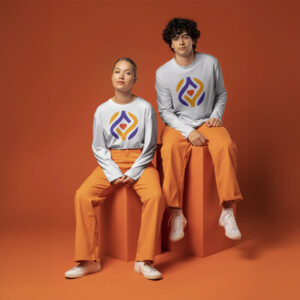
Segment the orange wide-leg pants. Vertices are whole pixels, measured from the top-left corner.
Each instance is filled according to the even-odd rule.
[[[101,204],[108,196],[114,187],[107,179],[101,167],[99,165],[76,191],[75,200],[76,231],[75,238],[75,261],[90,260],[100,260],[99,234],[98,229],[97,220],[94,207]],[[140,230],[137,249],[136,260],[138,261],[149,260],[154,261],[155,247],[158,241],[163,213],[165,206],[159,179],[159,174],[151,163],[145,169],[142,175],[132,187],[138,195],[143,205]],[[124,150],[111,150],[111,157],[118,165],[123,173],[127,171],[141,153],[141,149],[128,149]]]
[[[209,140],[207,144],[213,163],[217,188],[221,205],[225,201],[235,200],[237,201],[242,200],[242,196],[239,187],[236,175],[237,157],[237,148],[234,142],[232,141],[228,132],[223,126],[219,127],[208,127],[203,123],[197,130],[205,136]],[[193,147],[191,143],[178,131],[166,125],[161,133],[162,144],[161,153],[164,176],[163,187],[163,191],[167,206],[172,207],[182,208],[185,170]]]

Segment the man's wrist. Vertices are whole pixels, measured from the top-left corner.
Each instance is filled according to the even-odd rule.
[[[192,128],[190,129],[189,130],[185,136],[186,139],[188,139],[188,138],[191,133],[192,132],[196,129]]]

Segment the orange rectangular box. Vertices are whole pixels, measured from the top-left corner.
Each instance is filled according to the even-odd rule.
[[[117,186],[100,207],[100,243],[101,253],[124,261],[131,261],[135,260],[137,248],[137,244],[140,228],[142,204],[138,196],[134,190],[126,186]],[[156,254],[160,253],[161,246],[157,245]]]
[[[224,235],[224,228],[219,226],[219,219],[222,208],[219,203],[219,199],[216,186],[213,166],[210,154],[207,146],[202,147],[192,147],[191,155],[186,169],[185,178],[183,200],[183,210],[188,222],[185,228],[185,237],[181,240],[172,244],[168,238],[169,230],[168,221],[170,213],[167,209],[165,212],[162,225],[162,250],[165,251],[169,250],[178,252],[189,255],[193,255],[201,257],[207,256],[225,249],[234,246],[236,242],[229,239]],[[157,154],[157,168],[160,174],[163,181],[163,173],[160,152],[161,146],[159,144]]]

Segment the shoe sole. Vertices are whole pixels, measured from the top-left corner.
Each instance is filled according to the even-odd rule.
[[[176,238],[173,238],[169,237],[169,240],[172,242],[176,242],[182,239],[185,235],[184,232],[183,234]]]
[[[152,277],[146,276],[142,274],[146,279],[151,280],[155,280],[162,279],[162,278],[161,274],[160,276]]]
[[[138,267],[134,266],[134,271],[142,275],[147,279],[152,280],[162,279],[163,278],[162,274],[160,275],[159,275],[152,277],[145,275],[140,271]]]
[[[142,275],[147,279],[149,280],[153,280],[162,279],[162,275],[158,275],[153,277],[152,275],[152,277],[145,275],[140,271],[136,269],[134,269],[134,271]]]
[[[241,235],[237,237],[231,236],[230,235],[226,233],[226,230],[225,232],[225,236],[230,239],[235,240],[241,240]],[[221,222],[219,222],[219,225],[224,228],[225,231],[225,225]]]
[[[99,268],[99,270],[89,272],[85,273],[83,273],[83,274],[79,276],[77,275],[72,275],[74,276],[70,275],[70,276],[65,275],[65,278],[68,279],[75,279],[80,278],[86,275],[98,272],[102,271],[101,270],[101,268]]]

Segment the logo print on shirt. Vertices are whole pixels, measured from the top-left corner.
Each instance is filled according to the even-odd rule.
[[[204,84],[200,80],[196,78],[186,77],[185,79],[181,79],[178,83],[176,89],[176,91],[178,95],[178,99],[183,105],[195,107],[195,105],[200,105],[203,101],[205,97]]]
[[[110,124],[111,125],[110,130],[111,134],[117,139],[121,138],[124,141],[129,133],[128,140],[129,140],[133,138],[136,134],[138,130],[137,124],[138,120],[135,115],[129,112],[123,111],[117,112],[111,117],[109,125]]]

